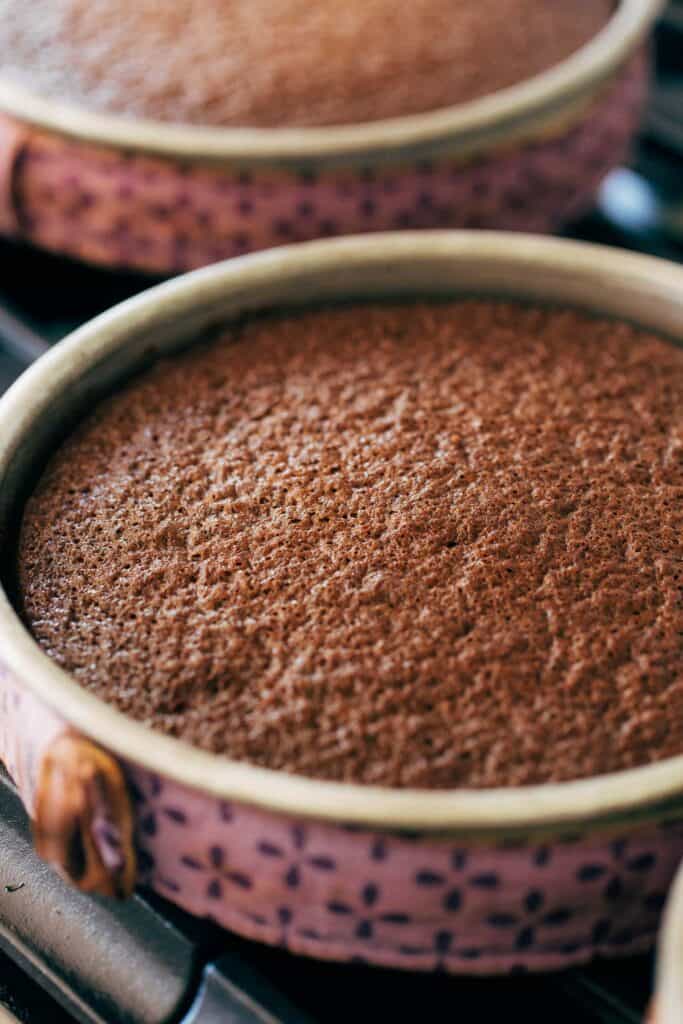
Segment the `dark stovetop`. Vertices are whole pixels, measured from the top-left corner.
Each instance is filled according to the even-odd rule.
[[[3,1008],[29,1024],[72,1024],[75,1020],[121,1024],[219,1024],[301,1024],[305,1021],[331,1024],[391,1019],[400,1024],[425,1016],[435,1024],[474,1012],[483,1020],[504,1019],[546,1024],[551,1013],[556,1024],[637,1024],[651,994],[652,957],[605,962],[555,975],[479,980],[405,974],[394,971],[318,963],[250,943],[192,919],[152,895],[137,896],[125,905],[112,905],[71,892],[31,852],[25,818],[10,785],[0,777],[0,1021]],[[613,174],[604,185],[597,212],[567,233],[573,236],[683,260],[683,2],[674,3],[658,34],[658,84],[647,127],[632,165]],[[50,344],[90,317],[151,284],[154,280],[93,269],[0,241],[0,391],[4,390],[47,340]]]

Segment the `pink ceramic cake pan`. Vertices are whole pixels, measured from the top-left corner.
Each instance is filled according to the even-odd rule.
[[[513,295],[589,307],[683,339],[683,268],[650,258],[576,243],[503,233],[423,232],[367,236],[284,247],[216,265],[165,283],[99,317],[44,355],[0,400],[0,532],[6,585],[0,596],[0,753],[35,823],[36,846],[59,870],[84,890],[124,896],[138,881],[197,915],[206,916],[243,935],[313,956],[429,970],[487,973],[556,968],[603,955],[623,955],[652,945],[670,881],[683,855],[683,756],[628,772],[562,784],[483,791],[415,791],[323,782],[262,769],[200,751],[129,719],[85,691],[40,650],[13,607],[12,571],[21,506],[54,445],[91,404],[156,356],[191,344],[210,327],[256,310],[365,297],[473,294]]]
[[[662,0],[618,0],[612,20],[584,47],[553,69],[513,87],[469,103],[420,115],[364,124],[303,129],[221,129],[126,119],[67,106],[0,79],[0,232],[86,261],[159,273],[175,273],[256,249],[325,236],[394,229],[447,227],[498,228],[549,232],[588,209],[605,174],[623,160],[638,126],[647,86],[648,62],[642,44],[662,5]]]

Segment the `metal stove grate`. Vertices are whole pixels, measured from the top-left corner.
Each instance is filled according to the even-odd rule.
[[[79,895],[59,881],[32,853],[26,818],[9,781],[0,775],[0,1015],[31,1024],[94,1024],[219,1024],[321,1024],[388,1019],[403,1024],[425,1015],[436,1024],[472,1010],[481,1020],[524,1019],[527,1024],[546,1024],[551,1012],[555,1024],[637,1024],[651,994],[652,957],[602,963],[557,975],[489,980],[471,980],[311,962],[244,941],[189,917],[152,895],[141,894],[122,906]],[[658,81],[644,135],[632,166],[614,173],[604,185],[597,212],[570,232],[571,236],[632,248],[683,261],[683,0],[676,0],[657,32]],[[0,244],[0,393],[47,346],[90,317],[153,283],[150,279],[91,269],[5,242]]]

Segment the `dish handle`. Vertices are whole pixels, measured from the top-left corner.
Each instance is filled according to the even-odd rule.
[[[10,679],[0,665],[0,758],[15,783],[32,823],[34,842],[38,854],[81,891],[119,898],[127,897],[134,888],[136,873],[134,838],[134,816],[124,774],[120,765],[114,757],[69,726],[63,719],[30,693]]]

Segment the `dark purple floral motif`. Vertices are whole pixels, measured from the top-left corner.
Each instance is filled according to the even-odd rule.
[[[243,872],[230,867],[228,853],[224,847],[219,845],[212,845],[206,852],[204,857],[200,859],[189,854],[183,854],[180,858],[180,863],[183,868],[199,873],[205,873],[208,877],[205,890],[207,898],[213,901],[219,901],[223,899],[226,886],[243,890],[251,890],[253,882],[250,876]]]
[[[370,856],[372,860],[379,862],[386,860],[389,854],[389,850],[387,842],[385,839],[381,837],[373,841],[370,850]]]
[[[452,851],[451,856],[451,865],[454,871],[464,871],[468,862],[468,851],[459,848]]]
[[[431,946],[403,944],[398,947],[401,955],[407,957],[432,957],[436,955],[437,959],[433,967],[434,971],[444,969],[445,964],[443,959],[452,951],[455,940],[455,935],[451,930],[441,929],[433,933]]]
[[[389,909],[385,910],[381,908],[381,890],[375,882],[368,882],[359,890],[357,905],[355,906],[341,899],[328,902],[326,908],[329,913],[339,918],[354,919],[354,934],[357,939],[371,941],[374,937],[377,924],[399,925],[406,925],[411,923],[410,916],[398,910]]]
[[[220,801],[219,806],[219,815],[222,822],[231,823],[234,819],[234,812],[231,804],[226,801]]]
[[[500,887],[500,876],[495,872],[489,871],[476,874],[469,878],[468,882],[471,887],[486,890],[494,890]]]
[[[154,773],[149,776],[150,792],[150,796],[153,798],[157,798],[161,794],[163,787],[163,783],[160,777]]]
[[[309,200],[303,200],[297,204],[297,214],[303,218],[308,218],[314,215],[315,211],[315,206]]]
[[[445,884],[446,878],[442,873],[436,872],[429,869],[420,869],[415,876],[415,885],[426,888],[436,887]]]
[[[232,237],[232,241],[234,250],[240,253],[248,251],[251,246],[251,240],[250,235],[246,232],[236,232]]]
[[[460,909],[462,905],[462,896],[461,891],[457,888],[452,888],[447,891],[443,899],[443,906],[446,911],[450,913],[457,913]]]
[[[417,871],[414,877],[415,886],[426,889],[435,889],[447,887],[442,899],[443,909],[451,913],[456,913],[460,910],[463,900],[461,888],[450,886],[446,873],[437,872],[427,868],[422,868]]]
[[[514,948],[520,951],[527,950],[536,944],[537,933],[560,928],[567,924],[572,918],[572,912],[569,908],[561,906],[548,906],[544,892],[539,889],[529,889],[525,895],[519,912],[500,911],[491,913],[486,920],[491,928],[515,932]]]
[[[187,823],[187,817],[185,813],[181,808],[169,806],[161,808],[161,813],[170,821],[179,826],[185,826]]]
[[[615,860],[622,860],[628,844],[628,839],[624,838],[621,838],[614,841],[610,844],[610,850]]]
[[[614,863],[600,878],[607,878],[603,891],[603,898],[607,903],[614,904],[620,902],[628,894],[631,887],[635,885],[636,889],[643,885],[651,871],[657,866],[657,855],[652,851],[642,851],[634,853],[629,846],[629,839],[622,838],[612,842],[609,847]],[[593,867],[597,877],[597,864]],[[589,866],[581,869],[585,872]]]
[[[309,869],[315,872],[333,873],[337,866],[335,860],[327,854],[308,849],[308,833],[302,825],[294,825],[289,831],[289,841],[284,843],[262,838],[256,845],[257,852],[263,857],[283,864],[282,881],[288,889],[296,889],[300,886],[304,871]]]
[[[151,811],[141,818],[139,824],[139,829],[142,834],[146,836],[153,837],[157,834],[157,821],[155,813]]]
[[[284,218],[277,218],[273,224],[273,231],[278,238],[290,238],[294,233],[294,228],[292,222]]]
[[[590,883],[600,879],[606,875],[608,870],[607,866],[601,863],[591,863],[589,862],[581,866],[577,871],[577,880],[583,883]]]
[[[178,882],[171,878],[157,874],[155,877],[155,884],[159,885],[169,893],[177,894],[181,891],[181,887]]]
[[[648,852],[637,855],[626,862],[626,867],[628,871],[640,873],[648,872],[653,869],[656,863],[656,855],[652,852]]]
[[[127,781],[128,791],[134,804],[138,805],[146,803],[146,797],[143,791],[133,779],[128,779]]]
[[[283,926],[287,926],[291,923],[293,916],[292,910],[288,907],[284,906],[280,906],[277,911],[278,919]]]
[[[534,852],[533,857],[533,861],[536,866],[541,868],[546,866],[550,863],[552,856],[552,850],[547,846],[540,846]]]
[[[331,237],[340,233],[339,225],[333,218],[324,218],[319,222],[318,231],[321,237]]]
[[[461,908],[465,899],[464,892],[465,888],[482,891],[493,892],[501,887],[501,879],[499,874],[492,870],[473,870],[469,873],[465,874],[468,867],[468,856],[466,851],[459,849],[453,851],[451,855],[451,870],[459,874],[458,884],[454,886],[447,872],[435,871],[426,867],[418,870],[414,876],[414,884],[420,888],[431,889],[445,888],[442,898],[442,905],[444,910],[449,913],[457,913]]]

